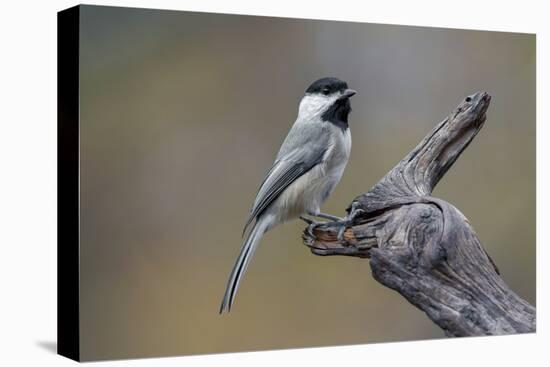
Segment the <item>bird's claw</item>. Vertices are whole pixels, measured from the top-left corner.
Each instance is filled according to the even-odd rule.
[[[310,236],[310,237],[314,238],[315,236],[313,232],[321,223],[315,222],[313,222],[309,224],[307,228],[307,231]]]
[[[306,217],[302,215],[299,218],[308,224],[307,231],[308,235],[311,237],[315,237],[314,232],[313,234],[314,229],[324,223],[325,222],[318,222]]]
[[[337,235],[338,242],[339,242],[346,246],[349,245],[349,244],[345,238],[344,235],[345,231],[348,227],[348,223],[347,221],[343,221],[342,224],[339,229]]]
[[[302,215],[301,215],[298,217],[309,225],[313,224],[314,222],[314,221]]]
[[[348,216],[340,222],[341,224],[339,229],[337,235],[338,242],[345,246],[352,246],[353,244],[348,241],[347,240],[344,235],[347,229],[352,227],[353,226],[353,222],[357,216],[366,212],[362,209],[356,209],[351,212],[349,216]]]
[[[337,235],[337,238],[340,243],[345,246],[352,246],[353,244],[347,241],[344,235],[347,228],[351,228],[356,217],[365,212],[363,209],[357,209],[353,208],[352,212],[344,218],[340,218],[323,214],[323,217],[328,219],[333,218],[335,219],[331,222],[318,222],[306,217],[302,215],[299,218],[308,224],[307,231],[310,237],[315,237],[313,231],[319,226],[323,224],[330,223],[337,223],[339,227]]]

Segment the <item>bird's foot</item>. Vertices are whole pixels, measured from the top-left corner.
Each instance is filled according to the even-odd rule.
[[[316,221],[314,221],[307,217],[303,215],[300,215],[299,218],[305,222],[310,225],[314,223]]]
[[[317,213],[313,214],[310,214],[315,217],[327,219],[334,222],[340,222],[344,220],[344,218],[342,218],[328,214],[324,213]]]
[[[354,209],[347,217],[340,221],[340,227],[337,234],[337,238],[340,243],[345,246],[349,246],[354,245],[350,243],[345,239],[344,234],[347,229],[347,228],[351,228],[356,217],[364,213],[364,209]]]
[[[313,233],[314,229],[319,226],[325,223],[326,222],[323,222],[315,221],[302,215],[299,218],[308,224],[307,230],[308,234],[312,237],[315,237]]]
[[[339,236],[343,238],[343,234],[346,228],[344,224],[348,223],[347,218],[342,218],[328,214],[322,213],[308,213],[309,216],[327,219],[329,220],[328,222],[320,221],[316,221],[309,218],[303,215],[299,218],[308,224],[307,232],[311,237],[315,237],[313,232],[318,226],[329,223],[333,223],[340,224],[341,228],[339,232]]]
[[[308,224],[307,232],[311,237],[315,237],[313,232],[318,226],[329,223],[337,224],[339,227],[337,235],[337,238],[340,243],[345,246],[349,246],[353,245],[346,240],[344,235],[347,228],[351,228],[356,217],[364,213],[364,210],[354,208],[350,214],[344,218],[339,217],[323,213],[309,214],[312,216],[327,219],[331,221],[328,222],[315,221],[302,215],[300,219],[304,221]]]

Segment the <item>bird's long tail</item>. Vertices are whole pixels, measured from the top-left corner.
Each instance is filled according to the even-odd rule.
[[[238,257],[230,275],[222,302],[220,308],[220,315],[225,310],[229,313],[242,278],[245,273],[249,263],[263,235],[268,227],[268,218],[260,218],[249,232],[243,244]]]

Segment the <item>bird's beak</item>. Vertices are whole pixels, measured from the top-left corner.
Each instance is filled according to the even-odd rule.
[[[351,97],[357,93],[355,90],[351,89],[346,89],[340,97],[340,99],[346,99]]]

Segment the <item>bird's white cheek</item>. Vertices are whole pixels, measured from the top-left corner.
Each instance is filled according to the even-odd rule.
[[[322,114],[325,111],[336,101],[336,97],[328,97],[320,95],[305,95],[302,100],[299,107],[299,118],[304,120],[311,119]]]

